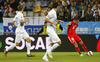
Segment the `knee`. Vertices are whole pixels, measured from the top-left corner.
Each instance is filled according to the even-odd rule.
[[[30,43],[31,43],[31,40],[29,38],[27,42]]]
[[[51,43],[50,46],[53,46],[54,44],[55,43]]]
[[[16,43],[16,46],[19,46],[19,43]]]
[[[81,41],[78,43],[81,45],[84,43]]]
[[[75,41],[74,46],[77,47],[78,47],[78,45]]]
[[[30,38],[28,38],[25,40],[29,43],[31,43],[31,42]]]
[[[61,41],[59,41],[58,44],[61,45]]]

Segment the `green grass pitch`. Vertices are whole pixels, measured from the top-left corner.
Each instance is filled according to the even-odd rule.
[[[81,58],[77,52],[53,52],[53,59],[48,58],[49,60],[49,62],[100,62],[100,52],[93,52],[94,55],[92,56],[87,56],[84,51],[83,53],[82,51],[82,54],[85,56],[82,57]],[[37,55],[34,57],[26,57],[26,52],[9,52],[7,57],[5,57],[3,52],[0,52],[0,62],[46,62],[42,60],[42,58],[45,53],[46,52],[32,52],[30,53]]]

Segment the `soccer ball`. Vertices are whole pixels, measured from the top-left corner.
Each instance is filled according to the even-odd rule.
[[[88,56],[93,56],[93,52],[92,51],[88,51]]]

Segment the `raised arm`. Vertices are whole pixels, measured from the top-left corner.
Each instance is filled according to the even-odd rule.
[[[42,29],[36,34],[38,35],[43,32],[43,26]]]
[[[71,25],[70,21],[69,23],[65,24],[69,26],[70,25]]]
[[[61,22],[64,23],[64,21],[62,20],[57,20],[57,23]]]

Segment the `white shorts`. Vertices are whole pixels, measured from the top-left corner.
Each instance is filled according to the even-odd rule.
[[[60,41],[61,41],[57,34],[56,33],[56,29],[55,31],[54,27],[48,26],[47,29],[47,33],[50,39],[49,40],[50,43],[56,43]]]
[[[20,31],[16,29],[16,35],[15,42],[20,43],[22,39],[25,39],[29,37],[28,33],[24,30],[21,32]]]

